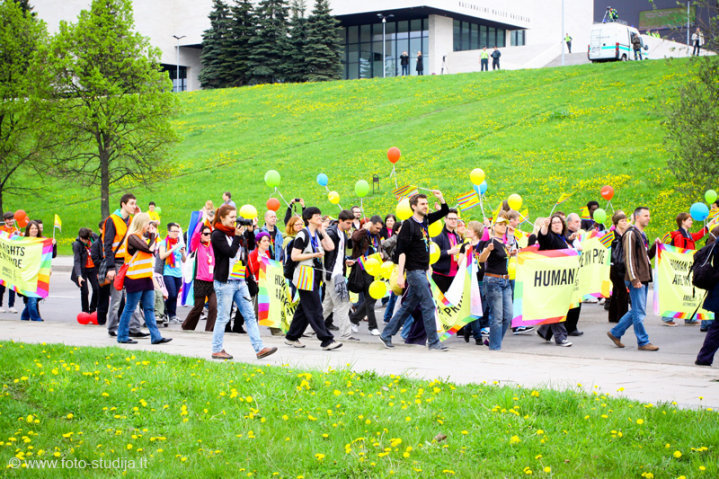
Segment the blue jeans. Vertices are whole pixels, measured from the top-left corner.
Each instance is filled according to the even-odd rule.
[[[426,271],[418,270],[413,270],[406,273],[407,289],[408,287],[407,295],[400,308],[392,317],[390,321],[385,327],[381,336],[384,340],[389,341],[394,334],[396,334],[399,329],[401,321],[413,311],[419,305],[422,313],[422,317],[427,336],[427,342],[429,347],[435,347],[439,345],[439,339],[435,319],[435,306],[427,277]]]
[[[165,274],[164,279],[168,294],[168,298],[165,302],[165,311],[168,318],[176,317],[176,311],[179,292],[182,285],[182,277],[166,276]]]
[[[409,65],[401,65],[402,75],[402,76],[409,75]]]
[[[223,341],[225,330],[225,326],[229,322],[232,303],[236,304],[245,321],[245,326],[252,346],[255,352],[259,352],[263,347],[263,343],[261,339],[258,324],[255,316],[253,304],[245,281],[240,281],[230,280],[226,282],[214,281],[214,289],[217,297],[218,309],[218,314],[213,331],[212,346],[212,352],[216,353],[223,350]]]
[[[392,292],[390,292],[389,300],[387,301],[386,308],[384,315],[384,322],[387,324],[390,320],[396,304],[397,299],[397,295]]]
[[[648,290],[648,286],[644,284],[639,288],[634,288],[629,281],[624,281],[629,290],[631,302],[631,309],[621,318],[616,326],[611,330],[611,334],[617,338],[621,338],[628,328],[633,325],[635,334],[637,338],[638,346],[643,346],[649,343],[649,338],[644,327],[643,321],[646,315],[646,306]]]
[[[130,321],[134,312],[140,303],[144,314],[145,322],[150,332],[151,338],[151,342],[155,343],[162,339],[162,337],[156,323],[154,311],[154,290],[145,290],[147,291],[126,292],[126,301],[122,316],[119,321],[117,332],[117,342],[126,342],[129,338],[129,331]]]
[[[33,321],[42,321],[39,314],[37,306],[39,299],[32,297],[27,297],[27,303],[21,314],[21,320],[27,320],[29,319]]]
[[[485,276],[484,280],[487,290],[487,304],[491,308],[490,319],[490,350],[500,350],[503,338],[507,330],[510,327],[513,313],[512,292],[510,281],[506,279]]]

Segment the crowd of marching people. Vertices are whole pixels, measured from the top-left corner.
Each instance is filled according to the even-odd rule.
[[[431,195],[415,194],[408,199],[413,215],[401,222],[393,214],[366,216],[360,206],[340,211],[336,219],[296,197],[288,205],[281,226],[275,209],[268,209],[262,218],[247,219],[241,216],[227,191],[219,208],[208,200],[189,230],[172,221],[162,226],[155,204],[150,202],[147,212],[141,212],[134,194],[122,195],[118,209],[98,225],[98,233],[82,227],[72,245],[74,260],[71,278],[80,289],[82,312],[95,313],[98,321],[118,343],[131,344],[149,336],[152,344],[168,343],[160,328],[176,322],[183,330],[194,330],[203,319],[205,331],[212,332],[211,358],[223,360],[233,359],[224,342],[225,332],[246,333],[258,360],[277,352],[277,348],[264,345],[258,322],[258,297],[261,263],[269,259],[282,263],[289,288],[300,299],[286,333],[270,327],[271,335],[284,335],[284,343],[291,348],[305,348],[305,338],[314,336],[323,350],[330,351],[357,340],[362,323],[388,349],[394,348],[393,338],[398,332],[407,344],[425,344],[429,350],[447,351],[437,332],[432,283],[444,294],[449,290],[461,264],[470,257],[478,266],[476,272],[483,312],[459,331],[460,337],[498,351],[508,330],[516,334],[536,333],[542,340],[564,347],[572,346],[571,338],[584,334],[578,327],[582,304],[566,311],[566,320],[534,328],[530,326],[511,328],[515,287],[511,261],[522,248],[533,247],[538,251],[582,249],[580,239],[591,230],[605,230],[605,225],[592,219],[599,204],[590,200],[583,215],[555,211],[548,217],[535,219],[532,233],[523,232],[518,226],[525,219],[505,202],[491,220],[463,222],[457,209],[448,206],[440,190]],[[640,207],[631,212],[614,211],[609,228],[612,232],[610,279],[614,290],[605,305],[610,323],[615,323],[606,335],[618,348],[623,348],[622,338],[630,326],[634,329],[639,350],[656,351],[644,327],[648,288],[652,280],[651,261],[661,240],[650,241],[645,231],[651,219],[649,208]],[[680,248],[697,249],[716,240],[719,230],[716,220],[694,232],[691,214],[681,213],[676,217],[677,229],[665,236],[664,241]],[[375,255],[393,264],[396,289],[379,296],[372,290],[373,278],[362,266]],[[702,320],[701,331],[709,331],[696,365],[710,365],[719,346],[719,324]],[[194,305],[185,318],[178,318],[178,303],[183,297],[185,266],[190,263]],[[9,235],[42,236],[42,224],[31,220],[23,231],[17,229],[11,212],[0,229]],[[26,298],[22,318],[41,322],[37,298]],[[703,308],[719,313],[719,287],[715,286],[708,294]],[[714,248],[709,256],[719,280],[719,248]],[[386,306],[381,327],[375,312],[378,300]],[[430,225],[443,218],[444,224],[438,235],[430,235]],[[16,312],[14,291],[7,291],[9,312]],[[439,257],[430,262],[432,242],[439,248]],[[0,287],[0,312],[5,312],[3,305],[6,287]],[[663,318],[665,326],[677,326],[673,318]],[[349,290],[358,293],[357,302],[351,302]]]

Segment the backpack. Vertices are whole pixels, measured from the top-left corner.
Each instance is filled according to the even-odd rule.
[[[624,254],[623,249],[623,236],[618,238],[613,242],[612,246],[611,257],[611,264],[615,270],[615,274],[619,277],[624,278],[626,273],[626,267]]]
[[[294,238],[292,238],[287,244],[285,251],[285,260],[283,266],[283,273],[284,277],[290,281],[292,281],[295,269],[296,269],[297,263],[291,259],[291,252],[293,248]]]
[[[707,290],[712,289],[719,281],[719,272],[714,268],[712,258],[716,241],[710,245],[706,245],[694,254],[693,263],[688,274],[692,276],[692,285],[697,288]]]

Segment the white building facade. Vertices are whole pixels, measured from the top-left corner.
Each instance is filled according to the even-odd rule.
[[[586,52],[593,18],[594,0],[331,0],[332,12],[341,22],[345,46],[343,62],[346,79],[401,75],[400,56],[404,50],[410,55],[409,73],[415,76],[417,52],[422,51],[424,74],[456,73],[479,70],[479,54],[482,47],[498,47],[502,53],[501,64],[504,69],[542,67],[562,54],[564,34],[569,33],[573,38],[573,52]],[[161,50],[161,61],[179,91],[200,89],[199,78],[202,34],[210,25],[208,16],[212,8],[212,0],[133,0],[136,31],[150,38],[151,43]],[[33,0],[34,11],[47,23],[50,32],[55,33],[61,20],[73,22],[81,10],[89,8],[91,0]],[[175,78],[178,64],[180,68],[179,80]]]

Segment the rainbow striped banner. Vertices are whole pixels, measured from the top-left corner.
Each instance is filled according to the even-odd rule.
[[[11,237],[5,232],[0,232],[0,270],[2,274],[0,284],[25,296],[31,297],[46,298],[49,293],[49,286],[53,248],[52,239],[46,238],[27,238],[16,235]]]
[[[229,279],[235,280],[244,281],[246,276],[246,268],[241,261],[236,261],[232,266],[231,270],[229,274]]]
[[[419,193],[419,191],[417,187],[413,185],[406,185],[393,190],[393,193],[396,197],[398,201],[412,196]]]
[[[283,266],[281,262],[261,256],[260,272],[258,284],[259,288],[258,299],[258,321],[260,325],[277,328],[287,332],[299,302],[297,298],[293,300],[289,285],[289,281],[284,277]]]
[[[299,265],[297,269],[298,280],[296,286],[298,290],[307,291],[312,291],[314,288],[314,280],[315,272],[313,267],[308,265]]]

